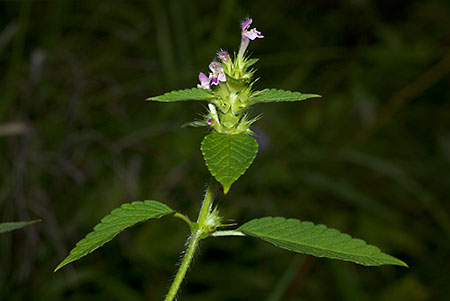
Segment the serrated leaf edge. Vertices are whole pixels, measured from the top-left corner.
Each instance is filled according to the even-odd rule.
[[[363,244],[361,247],[369,246],[374,248],[378,253],[388,257],[394,261],[399,263],[389,263],[392,265],[397,265],[407,267],[409,267],[405,262],[395,257],[385,253],[381,251],[381,249],[373,245],[369,244],[365,241],[361,239],[352,237],[352,236],[346,233],[343,233],[337,229],[331,228],[323,224],[316,224],[312,222],[308,221],[302,221],[298,219],[291,218],[277,217],[265,217],[261,218],[255,219],[249,221],[242,225],[236,230],[240,231],[248,235],[259,238],[263,241],[262,237],[266,237],[270,239],[276,240],[276,238],[272,238],[264,235],[258,235],[241,228],[249,223],[260,220],[265,219],[279,220],[288,221],[294,221],[300,224],[308,224],[314,227],[323,227],[324,231],[331,230],[336,231],[336,234],[334,236],[342,235],[347,237],[351,240],[357,240],[362,242]],[[311,256],[323,258],[328,258],[345,261],[353,262],[361,265],[368,266],[374,266],[368,264],[350,260],[330,257],[317,255],[311,255]],[[277,247],[298,253],[307,254],[305,253],[296,251],[292,249],[285,247],[280,247],[269,241],[266,241]],[[331,251],[320,247],[310,245],[306,246],[327,251]],[[345,255],[349,255],[349,254],[337,251],[332,252],[339,253]],[[362,255],[356,255],[359,257],[365,257],[371,259],[370,257]],[[376,264],[379,266],[384,264]]]
[[[208,163],[206,159],[204,160],[207,167],[211,174],[223,185],[225,195],[228,192],[234,182],[238,179],[246,172],[253,162],[256,157],[257,153],[257,151],[251,158],[249,166],[240,173],[239,174],[233,182],[229,185],[225,185],[217,179],[217,172],[213,172],[210,165]],[[203,157],[204,158],[205,158],[204,145],[206,138],[211,134],[207,134],[209,135],[205,136],[201,143],[201,149],[200,147]],[[253,141],[256,145],[257,150],[259,148],[258,144],[256,140],[252,137],[254,139]],[[218,133],[217,134],[227,135],[229,134]],[[245,135],[243,134],[238,134],[241,135]]]
[[[182,93],[188,91],[194,92],[199,90],[203,90],[209,94],[212,97],[199,100],[197,99],[189,99],[177,100],[180,101],[188,101],[192,100],[197,101],[206,101],[211,100],[215,98],[215,95],[211,90],[199,88],[189,88],[185,89],[173,90],[160,95],[147,98],[145,99],[148,101],[171,102],[170,101],[172,100],[160,100],[156,98],[158,98],[169,95],[170,94]]]
[[[156,219],[174,213],[175,211],[166,205],[160,202],[149,200],[144,201],[135,201],[130,203],[126,203],[122,205],[118,208],[113,209],[110,213],[102,218],[100,222],[95,225],[92,231],[86,234],[85,237],[78,241],[74,247],[71,250],[68,256],[66,256],[62,262],[54,269],[54,272],[58,271],[61,268],[70,263],[78,260],[84,257],[98,249],[113,239],[124,230],[131,227],[136,225],[136,224],[144,222],[150,219]],[[153,203],[165,209],[169,209],[170,211],[161,212],[155,216],[150,216],[146,219],[137,222],[129,226],[114,234],[110,239],[105,241],[101,244],[95,248],[91,250],[86,254],[78,258],[73,259],[69,259],[72,254],[73,254],[77,247],[81,246],[88,237],[96,236],[99,226],[102,225],[107,224],[109,219],[117,212],[123,210],[130,210],[130,207],[137,209],[135,206],[152,203]],[[121,224],[114,224],[108,228],[112,228]],[[105,228],[101,229],[104,230]]]
[[[281,89],[272,88],[268,88],[266,89],[261,90],[257,91],[254,91],[252,95],[250,96],[249,100],[252,104],[263,103],[278,102],[282,102],[284,101],[275,100],[266,102],[264,101],[253,101],[252,99],[256,98],[261,95],[259,94],[266,93],[270,93],[283,92],[289,94],[300,94],[299,97],[306,97],[296,100],[285,101],[285,102],[289,102],[302,101],[307,99],[316,98],[320,98],[323,96],[316,94],[302,93],[297,91],[293,91]]]

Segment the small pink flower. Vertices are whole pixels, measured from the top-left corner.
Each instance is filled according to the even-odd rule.
[[[211,82],[211,84],[217,85],[219,82],[219,81],[224,82],[226,81],[226,75],[225,75],[223,66],[220,63],[216,62],[212,62],[211,64],[210,62],[209,69],[213,72],[209,74],[209,78]]]
[[[240,48],[238,54],[238,58],[241,59],[243,58],[246,50],[248,46],[250,40],[254,40],[257,38],[263,38],[264,36],[255,28],[249,30],[249,28],[252,22],[251,18],[246,19],[241,25],[241,30],[242,28],[241,35],[241,43]]]
[[[210,89],[210,78],[203,73],[201,71],[199,74],[199,78],[200,84],[197,85],[197,88]]]
[[[252,22],[252,20],[253,19],[249,18],[247,20],[243,22],[241,26],[242,30],[241,36],[242,34],[242,39],[248,39],[253,40],[257,38],[263,38],[264,36],[258,31],[254,28],[250,30],[248,30]]]

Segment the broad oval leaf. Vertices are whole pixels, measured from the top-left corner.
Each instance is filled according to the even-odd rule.
[[[169,102],[186,101],[190,100],[201,101],[206,101],[211,100],[215,97],[211,90],[199,88],[192,88],[188,89],[173,91],[169,92],[162,95],[148,98],[147,100],[150,100],[162,102]]]
[[[100,223],[95,226],[92,232],[88,233],[85,238],[79,241],[66,258],[53,270],[56,271],[62,267],[87,255],[111,240],[122,231],[140,222],[143,222],[152,218],[159,218],[174,212],[171,208],[160,202],[146,200],[148,201],[138,201],[125,204],[120,207],[115,209],[108,215],[103,218]]]
[[[255,138],[242,134],[231,135],[220,133],[211,133],[204,138],[201,145],[201,150],[207,166],[212,175],[224,186],[224,194],[228,192],[232,184],[246,171],[253,161],[258,151],[258,144]]]
[[[379,248],[368,244],[360,239],[352,238],[350,235],[341,233],[337,230],[328,228],[324,225],[316,225],[310,222],[305,222],[295,219],[288,219],[281,217],[263,217],[265,218],[256,219],[249,221],[237,229],[243,233],[261,238],[261,239],[281,248],[318,257],[323,257],[348,261],[367,266],[392,265],[398,265],[407,267],[406,263],[396,258],[381,252]]]
[[[22,228],[29,225],[42,221],[40,220],[31,220],[33,221],[15,222],[10,222],[0,223],[0,233],[3,233],[11,231]]]
[[[315,94],[305,94],[298,92],[276,89],[265,89],[260,91],[255,91],[252,95],[249,100],[253,104],[259,103],[280,102],[289,102],[300,101],[305,100],[311,98],[317,98],[322,96]]]

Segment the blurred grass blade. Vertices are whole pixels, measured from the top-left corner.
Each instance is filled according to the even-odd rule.
[[[12,39],[17,32],[18,30],[18,25],[16,22],[12,22],[5,26],[4,28],[0,33],[0,55],[4,49]]]
[[[281,301],[288,290],[292,282],[295,281],[295,277],[300,269],[302,265],[307,257],[297,254],[288,266],[286,266],[285,270],[279,279],[278,282],[269,295],[266,301]]]
[[[56,271],[62,267],[87,255],[111,240],[122,231],[140,222],[144,222],[152,218],[158,218],[173,213],[174,211],[163,203],[148,200],[146,201],[138,201],[123,205],[119,208],[114,209],[111,213],[103,218],[100,223],[95,226],[93,231],[86,235],[86,237],[77,243],[68,256],[53,270]]]
[[[367,244],[363,240],[354,238],[347,234],[343,234],[337,230],[328,228],[324,225],[316,225],[310,222],[305,222],[295,219],[288,219],[281,217],[266,217],[252,220],[237,228],[246,234],[258,237],[265,241],[269,242],[276,246],[292,251],[306,254],[314,256],[348,261],[367,266],[391,265],[408,266],[404,262],[396,258],[381,252],[379,248]]]
[[[27,226],[41,221],[40,219],[36,220],[21,222],[10,222],[0,223],[0,233],[10,232],[11,231],[22,228]]]
[[[405,172],[402,168],[390,162],[379,157],[372,156],[358,151],[346,150],[348,151],[340,151],[339,154],[342,158],[355,164],[367,167],[388,177],[400,185],[415,198],[420,201],[425,208],[430,211],[430,212],[441,227],[446,232],[447,236],[450,236],[450,217],[447,210],[441,205],[432,192],[427,189],[412,177]]]
[[[330,192],[341,198],[342,200],[372,213],[374,213],[391,220],[401,220],[402,217],[394,210],[368,195],[350,183],[332,178],[324,174],[308,170],[307,172],[298,172],[298,179],[313,187],[316,187],[322,191]]]

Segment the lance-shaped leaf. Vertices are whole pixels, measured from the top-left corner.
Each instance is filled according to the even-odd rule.
[[[29,225],[42,221],[40,220],[31,220],[33,221],[17,222],[10,222],[0,223],[0,233],[3,233],[11,231],[22,228]]]
[[[192,88],[188,89],[173,91],[169,92],[162,95],[148,98],[147,100],[150,100],[162,102],[169,102],[186,101],[190,100],[201,101],[206,101],[211,100],[215,97],[211,90],[199,88]]]
[[[289,91],[276,89],[265,89],[260,91],[255,91],[252,95],[249,100],[251,104],[261,103],[278,102],[289,102],[300,101],[312,98],[317,98],[322,96],[315,94],[305,94],[298,92]]]
[[[219,133],[211,133],[204,138],[201,145],[201,150],[207,166],[212,175],[223,185],[225,194],[227,193],[234,182],[246,171],[253,161],[258,150],[258,145],[256,140],[252,137],[242,134],[231,135]]]
[[[208,125],[207,121],[203,120],[197,120],[195,121],[189,122],[184,124],[181,126],[182,128],[189,127],[203,127],[208,126]]]
[[[343,234],[337,230],[328,228],[324,225],[316,225],[310,222],[304,222],[294,219],[288,219],[281,217],[265,217],[258,219],[252,220],[246,223],[237,229],[243,233],[261,238],[261,239],[281,248],[318,257],[323,257],[348,261],[367,266],[392,265],[398,265],[407,267],[406,263],[396,258],[381,252],[379,248],[367,244],[363,240],[354,238],[347,234]]]
[[[146,201],[138,201],[125,204],[120,207],[115,209],[108,215],[103,218],[100,223],[95,226],[93,231],[86,235],[86,237],[79,241],[66,258],[56,267],[55,271],[56,271],[67,264],[77,260],[87,255],[111,240],[122,231],[129,227],[152,218],[158,218],[173,213],[174,211],[163,203],[148,200]]]

